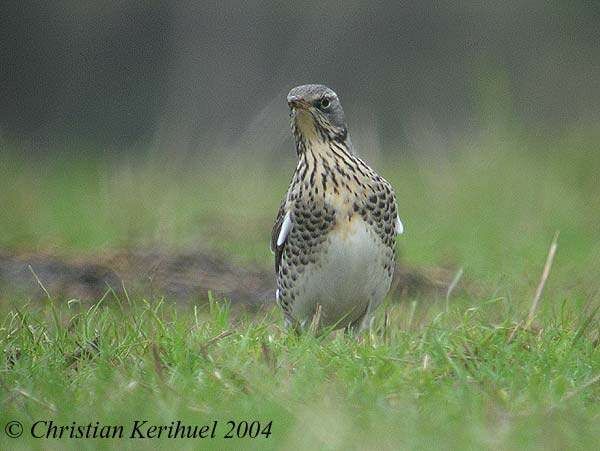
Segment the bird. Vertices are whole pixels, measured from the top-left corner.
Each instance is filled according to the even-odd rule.
[[[297,164],[286,194],[279,208],[271,236],[271,250],[275,255],[276,301],[283,311],[285,327],[301,331],[311,327],[316,319],[318,330],[344,328],[351,333],[359,333],[371,327],[375,311],[389,291],[395,267],[395,237],[404,232],[404,226],[398,215],[395,192],[390,183],[381,176],[357,155],[351,142],[345,117],[339,98],[333,90],[322,84],[308,84],[292,88],[287,97],[297,157]]]

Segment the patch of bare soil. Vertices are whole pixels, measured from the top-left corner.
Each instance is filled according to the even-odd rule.
[[[29,299],[39,299],[47,297],[46,291],[55,299],[77,299],[91,303],[105,296],[123,296],[125,288],[130,296],[142,296],[148,299],[164,298],[168,300],[183,302],[205,299],[209,290],[217,298],[228,298],[232,304],[241,305],[253,310],[267,303],[274,302],[274,274],[263,269],[243,267],[234,264],[221,257],[200,251],[191,251],[183,253],[171,253],[160,250],[129,250],[94,256],[85,256],[73,259],[67,259],[45,254],[20,254],[0,253],[0,298],[19,296]],[[416,269],[398,264],[392,286],[392,296],[395,300],[410,297],[444,297],[456,272],[440,268]]]

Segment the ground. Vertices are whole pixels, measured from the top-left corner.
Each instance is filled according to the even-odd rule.
[[[0,426],[18,420],[24,427],[23,437],[12,439],[0,430],[0,449],[128,446],[137,449],[154,444],[192,448],[315,449],[481,448],[494,449],[593,449],[600,435],[600,351],[597,268],[600,258],[600,185],[596,182],[600,161],[594,136],[574,134],[549,140],[481,138],[476,145],[462,145],[445,153],[415,152],[379,158],[371,154],[371,162],[395,185],[406,232],[397,242],[402,264],[417,268],[443,267],[457,275],[462,268],[461,284],[474,288],[390,296],[370,333],[357,338],[338,333],[295,336],[283,331],[281,313],[267,303],[252,312],[230,307],[221,296],[198,296],[185,303],[131,289],[109,290],[96,303],[58,295],[40,279],[38,296],[21,296],[3,291],[0,297]],[[128,249],[166,248],[177,254],[191,248],[216,253],[236,267],[267,273],[272,264],[268,246],[271,223],[291,172],[293,156],[275,165],[270,160],[237,162],[216,156],[180,161],[150,153],[123,158],[58,158],[33,162],[6,152],[1,172],[0,248],[7,254],[50,254],[67,261]],[[31,439],[31,425],[40,420],[62,425],[125,425],[125,436],[136,419],[163,426],[180,419],[184,424],[200,425],[217,423],[215,439]],[[559,230],[558,249],[531,325],[527,318],[552,239]],[[230,421],[261,422],[257,438],[224,438]]]

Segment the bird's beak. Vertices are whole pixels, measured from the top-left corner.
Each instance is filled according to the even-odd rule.
[[[305,100],[298,96],[288,96],[287,101],[290,108],[295,109],[307,109],[309,108],[309,104]]]

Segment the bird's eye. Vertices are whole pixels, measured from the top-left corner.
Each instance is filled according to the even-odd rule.
[[[326,97],[325,97],[321,99],[320,103],[320,107],[324,109],[328,108],[330,105],[330,100]]]

